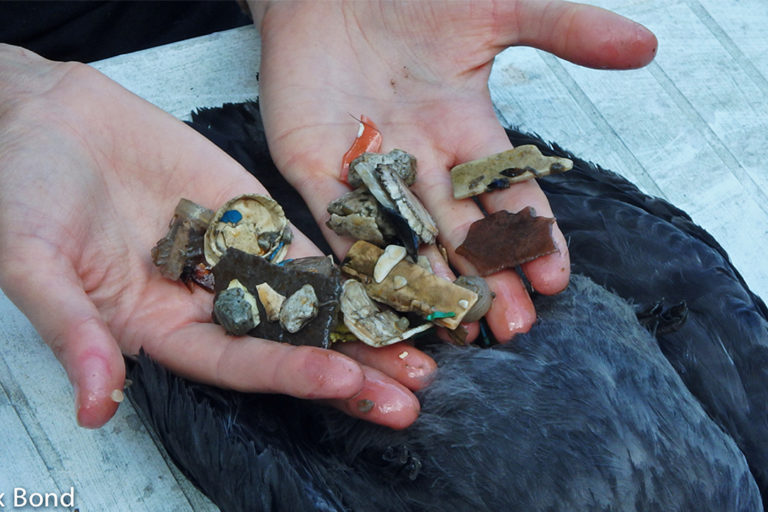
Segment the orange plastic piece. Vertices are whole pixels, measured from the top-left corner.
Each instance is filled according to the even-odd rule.
[[[372,120],[365,115],[361,115],[358,134],[350,148],[344,155],[342,161],[342,166],[340,175],[340,179],[346,183],[351,162],[360,155],[366,152],[379,152],[382,144],[382,135]]]

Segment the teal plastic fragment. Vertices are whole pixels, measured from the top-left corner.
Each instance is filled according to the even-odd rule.
[[[438,319],[455,317],[457,313],[453,312],[449,312],[435,311],[424,317],[428,321],[432,321]]]

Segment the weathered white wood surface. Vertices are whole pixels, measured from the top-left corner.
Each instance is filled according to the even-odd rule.
[[[502,121],[534,132],[627,177],[650,194],[664,197],[690,214],[722,244],[752,289],[762,297],[768,297],[768,267],[764,256],[768,250],[768,163],[764,155],[768,134],[768,36],[763,29],[768,18],[768,3],[759,1],[635,0],[596,0],[589,3],[608,8],[643,23],[654,31],[661,42],[656,60],[644,69],[620,72],[585,69],[530,49],[514,48],[499,56],[492,77],[492,95]]]
[[[764,156],[768,140],[768,4],[763,0],[594,0],[589,3],[612,9],[646,24],[661,40],[656,61],[643,70],[620,72],[586,70],[525,47],[510,49],[498,58],[491,80],[492,95],[502,122],[534,132],[629,178],[650,194],[661,195],[687,211],[724,245],[754,291],[768,299],[768,165]],[[116,418],[100,431],[78,429],[73,418],[71,388],[64,373],[21,313],[0,293],[0,427],[5,432],[0,447],[0,493],[6,493],[5,505],[15,486],[38,492],[67,492],[73,486],[79,510],[216,510],[165,458],[129,403],[122,404]],[[93,65],[131,90],[178,117],[185,118],[193,108],[253,98],[257,95],[258,39],[253,29],[243,28],[103,61]]]
[[[260,45],[258,35],[253,27],[243,27],[149,50],[120,56],[94,63],[94,67],[133,92],[181,119],[188,120],[192,111],[201,107],[215,107],[227,102],[241,102],[258,97],[258,84],[257,79]]]

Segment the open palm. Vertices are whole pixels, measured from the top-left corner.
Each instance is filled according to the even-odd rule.
[[[223,329],[211,323],[212,295],[199,289],[191,293],[183,285],[164,279],[152,264],[148,251],[165,232],[176,203],[182,196],[214,209],[236,194],[266,192],[259,183],[223,152],[185,125],[128,92],[86,65],[53,63],[16,47],[0,46],[0,247],[4,250],[0,266],[0,286],[25,313],[62,362],[75,388],[79,423],[88,426],[101,426],[114,412],[117,405],[110,397],[114,390],[123,390],[125,372],[121,353],[136,354],[141,347],[163,365],[194,379],[238,390],[285,393],[304,398],[327,399],[341,409],[397,428],[413,422],[418,412],[418,402],[409,389],[422,386],[435,364],[417,350],[409,350],[409,365],[399,360],[394,350],[378,352],[357,346],[347,351],[362,363],[340,353],[312,347],[297,347],[253,338],[225,336]],[[295,230],[288,257],[320,254],[308,239]],[[382,406],[364,414],[354,406],[362,397]]]
[[[251,5],[262,34],[261,103],[271,152],[278,167],[303,196],[320,224],[327,218],[326,204],[349,190],[339,179],[340,158],[354,136],[357,124],[350,116],[364,114],[374,120],[384,135],[384,151],[397,147],[417,156],[420,170],[414,189],[439,224],[441,244],[447,249],[451,265],[463,273],[474,274],[473,266],[453,251],[463,240],[470,224],[483,216],[473,200],[453,200],[448,170],[454,165],[511,148],[510,144],[494,113],[486,83],[495,54],[512,45],[532,45],[586,66],[624,68],[644,65],[653,58],[657,42],[651,33],[639,25],[602,9],[560,1],[424,1],[414,2],[344,1],[328,2],[284,2]],[[505,270],[487,278],[497,297],[487,317],[497,339],[508,340],[516,333],[528,330],[535,320],[535,311],[519,275]],[[561,232],[554,230],[558,252],[522,266],[534,289],[552,295],[567,286],[569,275],[568,249]],[[552,216],[548,202],[536,183],[529,182],[481,197],[482,206],[489,212],[503,209],[515,212],[532,205],[539,215]],[[325,235],[338,255],[344,255],[351,241],[339,237],[326,228]],[[449,274],[446,264],[438,272]]]

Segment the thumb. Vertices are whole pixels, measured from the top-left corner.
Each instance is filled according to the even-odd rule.
[[[574,63],[593,68],[630,69],[644,66],[654,58],[658,45],[657,39],[648,29],[637,23],[612,12],[598,7],[575,3],[559,1],[522,0],[517,2],[509,2],[507,11],[498,20],[503,24],[507,21],[509,26],[516,27],[515,37],[504,40],[503,46],[526,45],[547,51]]]
[[[115,413],[119,404],[122,400],[125,377],[125,367],[121,352],[116,342],[96,311],[84,314],[73,310],[72,314],[59,326],[59,331],[52,340],[50,344],[67,373],[73,386],[77,421],[80,426],[94,428],[104,425]]]
[[[78,424],[88,428],[97,428],[106,423],[114,414],[122,397],[125,378],[125,366],[120,349],[93,303],[77,280],[73,271],[67,273],[68,264],[63,271],[60,261],[46,263],[37,253],[34,258],[35,268],[30,270],[29,265],[16,265],[12,276],[5,272],[2,281],[9,298],[24,312],[43,339],[51,348],[67,373],[75,393],[75,407]]]

